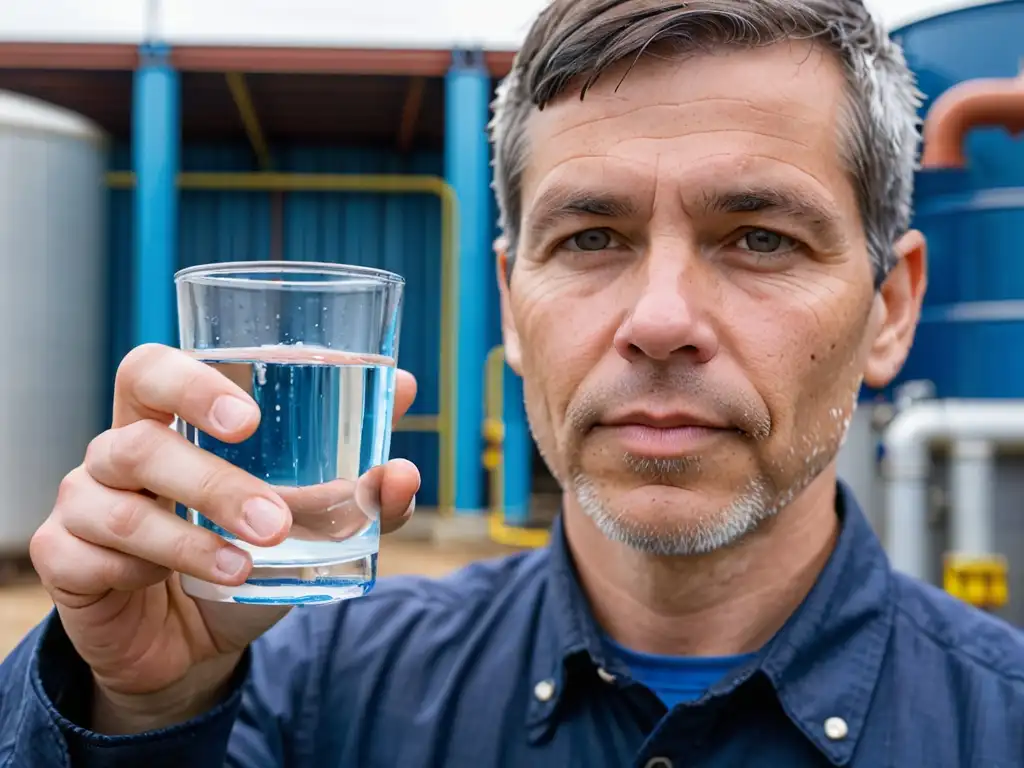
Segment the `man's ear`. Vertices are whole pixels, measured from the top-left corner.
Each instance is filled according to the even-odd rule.
[[[499,237],[493,244],[496,260],[496,274],[500,298],[501,322],[505,361],[516,374],[521,375],[521,351],[518,333],[516,329],[511,309],[510,289],[512,274],[512,263],[509,259],[507,241],[504,237]]]
[[[927,251],[925,238],[921,232],[914,230],[905,234],[894,246],[898,261],[881,286],[875,298],[876,305],[874,309],[877,319],[873,324],[876,331],[868,356],[864,373],[865,384],[876,389],[882,389],[894,379],[902,368],[913,342],[927,285]]]

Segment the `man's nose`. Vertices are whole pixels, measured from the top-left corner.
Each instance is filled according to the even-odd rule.
[[[718,339],[708,312],[714,301],[714,289],[704,272],[707,267],[686,255],[679,253],[677,240],[675,253],[650,254],[634,306],[616,333],[614,343],[619,354],[628,361],[635,362],[644,357],[659,361],[667,361],[674,355],[685,355],[694,363],[704,363],[714,357],[718,350]]]

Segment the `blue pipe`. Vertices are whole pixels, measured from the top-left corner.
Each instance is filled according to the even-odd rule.
[[[174,345],[176,341],[173,277],[177,264],[177,177],[180,151],[180,77],[170,62],[170,52],[168,46],[148,44],[140,47],[140,64],[134,75],[132,159],[136,180],[134,201],[135,227],[133,249],[132,346],[152,342]]]
[[[487,127],[492,90],[491,79],[480,52],[455,51],[445,84],[445,174],[458,199],[459,221],[457,234],[459,290],[455,299],[458,303],[457,351],[457,411],[455,417],[455,512],[462,514],[481,514],[484,509],[484,469],[482,465],[485,363],[488,352],[487,298],[489,281],[493,279],[491,236],[494,224],[491,220],[489,149]]]
[[[532,439],[529,429],[524,404],[522,379],[505,364],[503,373],[504,471],[503,508],[505,525],[523,527],[530,522],[529,505],[532,488]]]

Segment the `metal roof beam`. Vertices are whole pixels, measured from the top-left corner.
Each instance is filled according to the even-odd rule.
[[[270,151],[256,110],[244,74],[237,72],[229,72],[225,75],[229,89],[252,148],[258,160],[260,169],[266,171],[271,170],[271,160]]]
[[[416,76],[411,79],[408,86],[402,112],[398,135],[398,147],[401,152],[408,152],[411,148],[414,139],[426,85],[426,77]]]
[[[204,46],[173,46],[171,54],[172,64],[180,72],[209,72],[338,74],[443,77],[449,69],[452,53],[444,49],[369,49],[312,47]],[[138,47],[130,44],[0,42],[0,69],[99,70],[134,70],[138,64]],[[490,51],[483,54],[484,61],[493,78],[502,77],[511,69],[514,52]]]
[[[108,44],[36,43],[0,42],[0,69],[53,70],[111,70],[130,71],[137,68],[139,61],[138,47],[134,45]]]

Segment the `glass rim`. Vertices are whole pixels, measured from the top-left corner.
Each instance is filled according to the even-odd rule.
[[[183,282],[213,286],[258,287],[294,287],[312,289],[319,287],[342,286],[351,285],[354,280],[363,280],[381,285],[404,285],[405,279],[398,274],[377,268],[326,262],[273,260],[260,260],[211,263],[196,265],[179,270],[174,274],[175,285]],[[273,275],[293,273],[323,276],[321,280],[288,280],[274,279]],[[254,276],[264,273],[268,276],[265,280]]]

